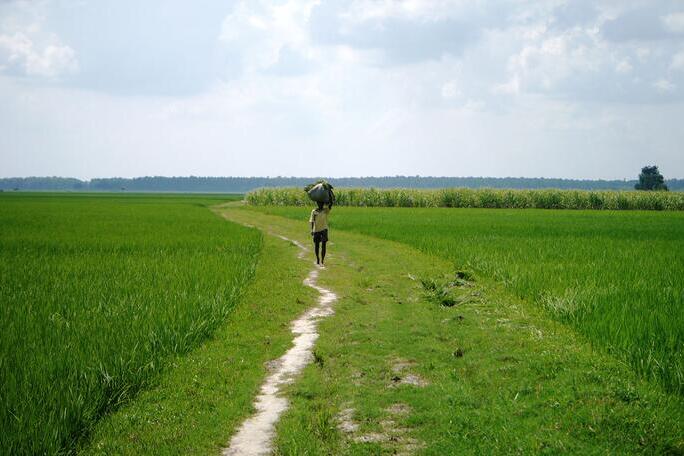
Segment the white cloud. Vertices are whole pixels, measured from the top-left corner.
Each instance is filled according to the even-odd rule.
[[[484,111],[486,107],[486,102],[482,100],[468,99],[463,108],[464,110],[469,111]]]
[[[12,34],[0,34],[0,57],[1,67],[7,70],[15,69],[29,76],[38,76],[51,78],[67,73],[75,72],[78,68],[78,64],[75,51],[70,47],[60,42],[54,35],[50,37],[47,43],[37,44],[31,36],[21,32],[16,32]]]
[[[568,82],[575,83],[584,75],[596,73],[606,61],[608,57],[603,46],[598,40],[595,30],[577,28],[559,33],[548,31],[537,38],[524,40],[524,44],[521,50],[509,58],[508,69],[511,76],[509,82],[495,88],[498,93],[507,92],[512,93],[520,90],[539,91],[552,91],[563,88]]]
[[[384,20],[390,18],[406,19],[422,21],[427,20],[434,21],[456,16],[461,14],[470,7],[471,3],[463,0],[354,0],[346,11],[342,14],[342,18],[350,22],[360,22],[372,20]]]
[[[319,4],[318,0],[303,1],[291,0],[279,4],[275,4],[262,0],[246,2],[242,1],[237,4],[231,13],[223,21],[219,39],[226,45],[242,57],[244,68],[249,72],[266,69],[277,64],[284,48],[289,48],[306,57],[313,57],[313,51],[309,45],[307,25],[313,7]]]
[[[520,82],[518,77],[516,74],[511,80],[507,82],[502,84],[498,84],[492,87],[492,94],[501,94],[514,95],[520,93]]]
[[[633,67],[629,60],[630,59],[624,59],[617,63],[616,70],[618,73],[625,74],[630,73],[633,69]]]
[[[673,70],[684,71],[684,51],[679,52],[673,56],[670,64],[670,68]]]
[[[441,89],[441,93],[442,97],[448,99],[452,99],[460,97],[462,93],[458,85],[457,81],[449,81],[443,85]]]
[[[652,54],[652,52],[650,48],[646,46],[638,46],[636,50],[636,54],[639,59],[642,63],[646,61]]]
[[[71,46],[63,42],[61,38],[48,27],[45,27],[45,9],[48,3],[42,2],[0,2],[0,72],[14,76],[25,76],[53,80],[61,76],[75,73],[78,69],[78,62],[76,52]]]
[[[676,89],[676,85],[671,82],[671,81],[664,79],[659,79],[652,84],[654,88],[660,92],[661,93],[668,93],[673,91]]]
[[[684,12],[675,12],[667,15],[661,18],[666,28],[672,32],[677,33],[684,33]]]

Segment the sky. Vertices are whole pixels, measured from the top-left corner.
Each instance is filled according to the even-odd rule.
[[[37,176],[103,177],[166,176],[379,176],[389,175],[596,178],[610,179],[635,178],[643,165],[657,164],[666,178],[684,178],[684,1],[608,1],[568,0],[523,1],[437,0],[162,1],[0,0],[0,177]]]

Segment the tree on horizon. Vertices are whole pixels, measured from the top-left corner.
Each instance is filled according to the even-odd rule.
[[[634,188],[637,190],[658,191],[669,191],[663,176],[656,165],[648,166],[643,167],[639,175],[639,179]]]

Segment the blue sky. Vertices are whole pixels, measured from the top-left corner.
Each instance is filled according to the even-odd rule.
[[[642,165],[657,163],[666,177],[684,177],[684,3],[676,1],[475,1],[471,0],[233,1],[146,1],[88,2],[81,0],[0,1],[0,176],[60,175],[80,178],[153,175],[294,175],[365,176],[369,175],[534,176],[577,178],[634,178]]]

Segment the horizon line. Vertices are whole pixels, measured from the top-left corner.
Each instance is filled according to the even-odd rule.
[[[332,180],[351,179],[371,179],[394,178],[442,179],[527,179],[550,180],[573,181],[621,181],[625,182],[638,180],[638,176],[629,178],[585,178],[575,177],[571,178],[563,177],[551,177],[537,176],[533,177],[523,176],[505,176],[501,177],[493,176],[469,176],[397,175],[342,176],[338,177],[310,176],[263,176],[254,175],[250,176],[210,175],[145,175],[129,177],[117,176],[84,178],[69,176],[45,175],[28,175],[26,176],[7,176],[0,177],[0,179],[48,179],[52,178],[61,179],[73,179],[85,182],[102,179],[143,179],[147,178],[184,179],[192,178],[213,179],[328,179]],[[683,180],[684,177],[671,177],[664,180]]]

